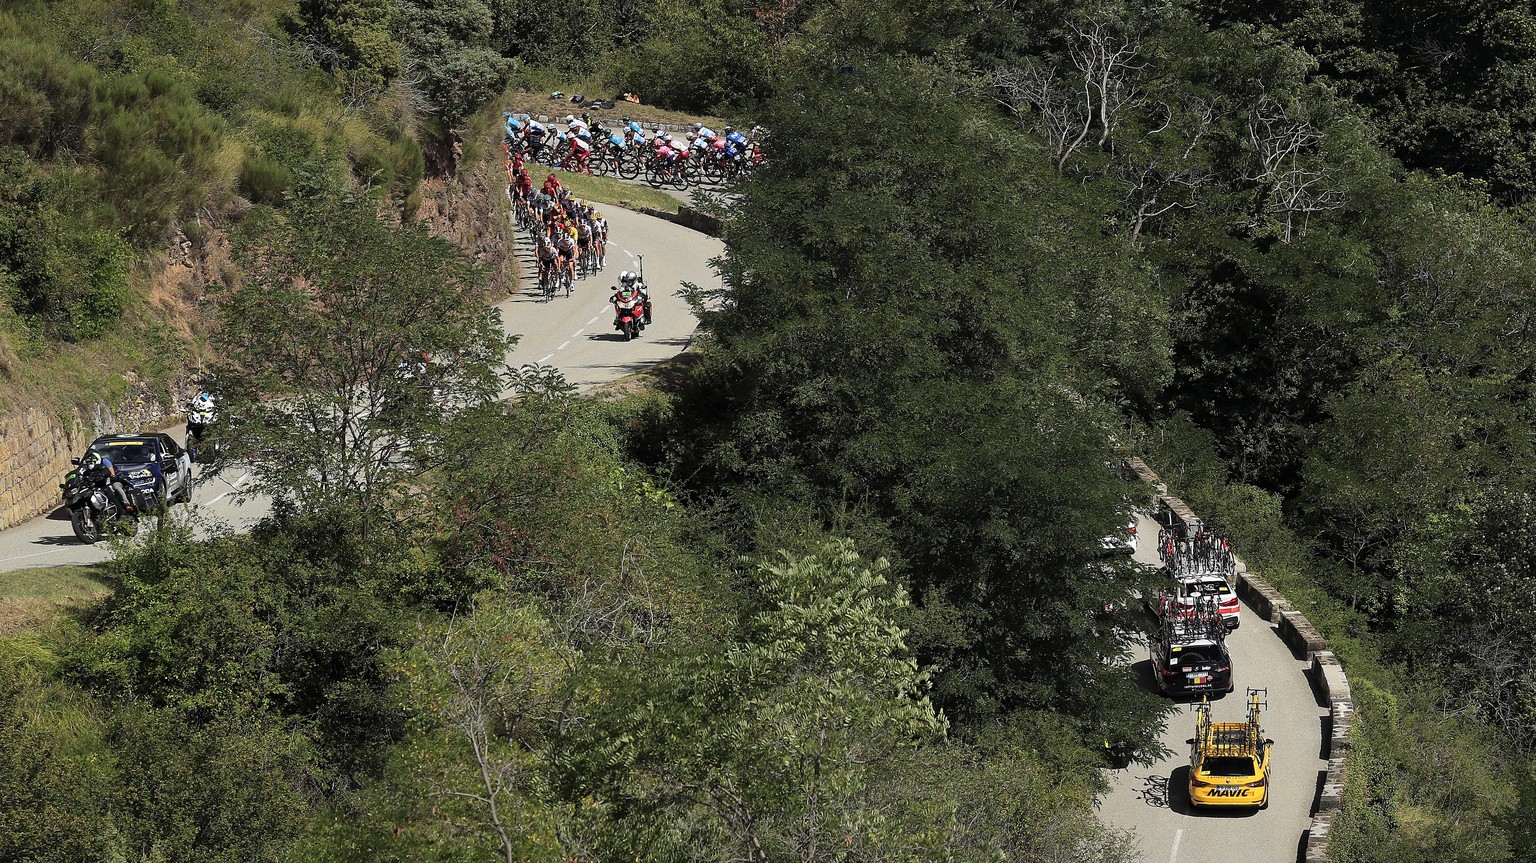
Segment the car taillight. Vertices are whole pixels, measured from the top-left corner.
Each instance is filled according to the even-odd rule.
[[[1211,787],[1214,783],[1209,782],[1196,778],[1191,777],[1191,786],[1196,787]]]
[[[1266,786],[1266,778],[1261,778],[1254,782],[1246,783],[1243,787],[1252,788],[1261,788]]]
[[[1231,663],[1220,665],[1215,667],[1214,670],[1215,673],[1227,673],[1231,671]]]
[[[1170,668],[1165,668],[1160,671],[1161,676],[1166,677],[1171,677],[1176,675],[1181,672],[1178,668],[1168,667]]]

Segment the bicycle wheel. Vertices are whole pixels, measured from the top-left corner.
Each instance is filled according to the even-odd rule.
[[[637,178],[643,167],[640,157],[636,154],[627,157],[622,155],[616,159],[615,172],[620,178],[630,180]]]
[[[646,166],[646,182],[653,187],[659,188],[667,182],[668,178],[666,170],[662,167],[653,163]]]

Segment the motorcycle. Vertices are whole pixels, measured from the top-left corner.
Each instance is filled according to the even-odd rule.
[[[137,530],[137,519],[144,510],[143,501],[133,487],[121,495],[112,488],[113,479],[105,467],[95,467],[84,471],[70,470],[61,486],[64,503],[69,512],[72,527],[78,539],[85,544],[94,544],[110,533],[131,533]],[[79,459],[71,461],[78,466]]]
[[[626,341],[638,338],[643,325],[644,303],[639,294],[635,294],[631,299],[615,301],[616,315],[614,323],[615,328],[622,332]]]
[[[194,463],[204,464],[213,463],[217,454],[217,438],[211,432],[217,421],[216,410],[212,407],[202,407],[189,410],[186,423],[187,435],[185,447],[189,452]]]

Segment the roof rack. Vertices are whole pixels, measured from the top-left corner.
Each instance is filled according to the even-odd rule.
[[[1219,723],[1220,729],[1212,721],[1208,697],[1203,700],[1196,710],[1197,725],[1194,745],[1197,751],[1207,756],[1257,756],[1264,749],[1265,741],[1260,721],[1260,709],[1266,707],[1267,689],[1248,688],[1247,720],[1241,723]]]
[[[1196,598],[1192,610],[1171,602],[1160,617],[1160,636],[1165,644],[1185,643],[1193,640],[1206,639],[1223,643],[1228,630],[1221,616],[1218,602],[1215,597],[1202,595]]]

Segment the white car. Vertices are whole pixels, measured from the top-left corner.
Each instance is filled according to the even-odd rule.
[[[1227,629],[1232,630],[1240,626],[1240,602],[1225,577],[1217,572],[1180,578],[1172,589],[1163,592],[1156,599],[1154,610],[1160,618],[1173,613],[1182,618],[1195,617],[1201,605],[1214,608],[1220,615]]]

